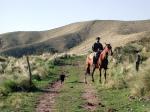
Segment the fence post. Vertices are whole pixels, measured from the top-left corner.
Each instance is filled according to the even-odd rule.
[[[26,55],[27,64],[28,64],[29,76],[29,84],[31,88],[32,82],[32,76],[31,69],[29,61],[29,57],[27,56]]]

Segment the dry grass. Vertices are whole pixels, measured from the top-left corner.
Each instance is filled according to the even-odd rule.
[[[131,94],[137,96],[143,96],[150,93],[150,66],[149,68],[150,59],[148,59],[143,65],[143,66],[138,73],[136,73],[135,77],[134,75],[134,80],[131,81],[131,86],[130,84],[131,90]]]
[[[130,42],[123,47],[119,47],[115,49],[113,58],[110,62],[109,67],[109,80],[106,86],[109,88],[121,89],[124,88],[131,88],[131,94],[137,96],[143,96],[149,93],[150,89],[150,81],[149,83],[150,77],[150,69],[149,62],[150,64],[149,53],[149,43],[150,41],[149,36],[147,36],[142,39]],[[136,50],[140,50],[141,52],[142,61],[143,61],[140,65],[139,71],[138,73],[135,69],[135,52]]]
[[[29,76],[27,62],[25,57],[19,58],[8,57],[6,62],[1,62],[0,65],[0,73],[1,71],[0,80],[0,94],[3,95],[8,95],[9,92],[21,90],[26,90],[30,89],[29,86],[28,79],[29,81]],[[48,61],[46,59],[45,61],[45,56],[41,55],[37,56],[30,56],[29,59],[30,61],[33,78],[37,79],[37,75],[38,77],[38,79],[46,78],[48,74],[48,69],[45,63]],[[48,58],[48,55],[47,56]],[[49,56],[50,58],[50,55]]]
[[[107,88],[120,89],[126,88],[130,88],[131,92],[131,95],[136,96],[143,96],[147,95],[150,96],[150,69],[149,62],[150,64],[150,59],[149,59],[144,62],[143,63],[140,67],[140,69],[138,73],[135,69],[135,64],[133,63],[124,63],[120,64],[122,63],[115,65],[116,64],[112,64],[110,70],[109,69],[108,83],[106,85]]]

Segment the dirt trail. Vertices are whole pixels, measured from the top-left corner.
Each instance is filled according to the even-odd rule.
[[[59,91],[62,86],[60,83],[61,82],[55,82],[55,83],[51,85],[46,89],[45,88],[45,93],[40,96],[38,100],[38,102],[36,108],[36,112],[54,112],[58,110],[55,107],[55,102],[57,95],[58,97]],[[98,107],[98,106],[105,107],[100,101],[97,95],[97,92],[94,86],[90,83],[86,84],[84,84],[84,92],[81,97],[87,102],[83,105],[81,106],[84,108],[88,111],[96,111]],[[83,71],[83,65],[78,64],[81,66],[79,66],[79,70]],[[83,75],[79,75],[81,76],[80,78],[82,82],[84,80],[84,76]],[[81,74],[83,74],[82,72]]]
[[[98,98],[96,94],[96,91],[91,84],[86,84],[84,88],[85,90],[85,92],[84,92],[82,97],[86,100],[86,102],[84,106],[85,109],[89,111],[95,111],[100,104],[101,106],[101,103],[100,103]]]
[[[62,86],[60,82],[58,81],[59,82],[55,82],[55,83],[51,85],[50,84],[48,88],[44,90],[46,92],[40,96],[38,100],[36,108],[36,112],[52,112],[56,111],[55,104],[55,98],[58,96],[59,92],[59,91],[61,87]]]
[[[105,106],[101,103],[100,102],[100,101],[97,95],[97,92],[94,86],[89,82],[88,84],[84,84],[84,89],[83,87],[84,91],[82,95],[82,98],[87,102],[83,105],[83,109],[84,108],[88,111],[96,111],[98,107],[99,106],[103,107]],[[84,65],[80,65],[81,62],[79,62],[78,66],[79,64],[79,70],[81,70],[82,71],[80,77],[81,75],[80,80],[83,82],[85,82],[84,77],[83,73],[84,75],[83,69],[84,71]]]

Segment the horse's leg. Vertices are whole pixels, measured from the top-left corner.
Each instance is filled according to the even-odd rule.
[[[92,73],[92,82],[94,82],[94,76],[93,76],[96,68],[95,65],[94,65]]]
[[[101,83],[101,68],[99,68],[100,76],[99,82]]]
[[[107,69],[104,69],[105,73],[104,72],[105,82],[106,84],[106,73]]]

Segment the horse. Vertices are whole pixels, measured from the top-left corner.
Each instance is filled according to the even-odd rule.
[[[93,56],[94,56],[92,52],[91,54],[87,56],[86,61],[86,66],[85,79],[85,83],[87,83],[86,76],[87,78],[87,74],[90,74],[90,68],[92,67],[93,68],[91,76],[92,76],[92,80],[94,83],[94,75],[93,77],[95,70],[95,69],[99,69],[100,74],[100,78],[99,82],[101,83],[101,70],[104,69],[105,73],[104,72],[105,82],[106,84],[106,72],[108,68],[107,69],[108,64],[108,60],[107,57],[108,59],[108,54],[111,54],[112,57],[113,54],[111,44],[107,44],[105,43],[106,46],[104,48],[100,54],[98,58],[98,60],[96,64],[93,64]]]

